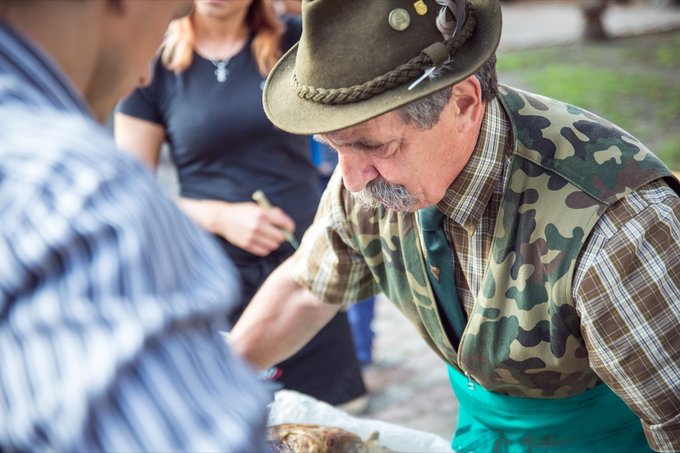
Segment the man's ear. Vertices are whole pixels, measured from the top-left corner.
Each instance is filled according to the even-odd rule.
[[[453,93],[452,97],[455,104],[455,108],[457,119],[458,129],[462,132],[477,124],[484,112],[481,89],[481,85],[475,76],[471,76],[466,79],[453,86]]]

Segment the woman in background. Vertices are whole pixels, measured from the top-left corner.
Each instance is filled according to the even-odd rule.
[[[115,137],[120,147],[133,153],[155,170],[158,166],[162,143],[167,142],[178,176],[180,192],[179,205],[194,221],[216,236],[239,270],[244,286],[244,307],[270,272],[295,251],[283,232],[293,232],[297,241],[311,222],[318,203],[318,185],[306,137],[287,134],[271,125],[263,111],[261,98],[265,77],[281,54],[298,40],[301,32],[300,19],[292,17],[278,18],[269,0],[197,0],[193,12],[188,16],[174,21],[170,26],[158,60],[154,63],[152,84],[137,90],[120,104],[114,122]],[[337,406],[359,398],[359,411],[364,404],[366,392],[345,313],[341,313],[297,354],[266,373],[268,379]],[[276,208],[266,209],[252,202],[252,193],[261,189]],[[233,324],[241,312],[228,321]]]

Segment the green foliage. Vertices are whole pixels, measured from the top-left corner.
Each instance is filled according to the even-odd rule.
[[[670,68],[673,67],[677,68],[680,67],[680,35],[674,41],[667,45],[662,45],[656,49],[655,56],[657,61],[661,66],[665,66]]]
[[[680,171],[680,152],[679,148],[680,142],[680,132],[677,132],[664,138],[655,150],[655,154],[671,168],[677,171]]]

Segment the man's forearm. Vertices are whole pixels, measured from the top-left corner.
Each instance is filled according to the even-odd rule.
[[[288,272],[288,260],[272,273],[254,297],[230,334],[229,340],[235,352],[244,358],[258,369],[265,369],[291,356],[313,338],[315,334],[329,322],[339,312],[340,306],[323,303],[310,292],[293,281]]]

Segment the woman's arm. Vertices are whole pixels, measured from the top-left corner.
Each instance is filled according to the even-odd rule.
[[[251,202],[230,203],[223,200],[179,198],[176,203],[191,219],[204,229],[223,238],[238,247],[258,256],[266,256],[279,247],[286,237],[283,231],[295,232],[295,222],[279,208],[266,210]],[[135,156],[155,171],[158,166],[161,147],[165,139],[165,128],[161,125],[121,113],[115,113],[114,134],[116,142],[119,147]]]
[[[155,171],[159,162],[161,147],[165,139],[165,129],[162,125],[158,124],[121,113],[116,113],[114,119],[114,135],[116,143],[121,149],[135,156],[150,168]]]
[[[294,221],[283,211],[276,207],[269,210],[263,209],[253,202],[244,202],[232,203],[219,200],[180,198],[177,203],[185,213],[204,229],[225,239],[238,247],[258,256],[266,256],[278,248],[286,238],[284,231],[294,232],[295,228]]]

